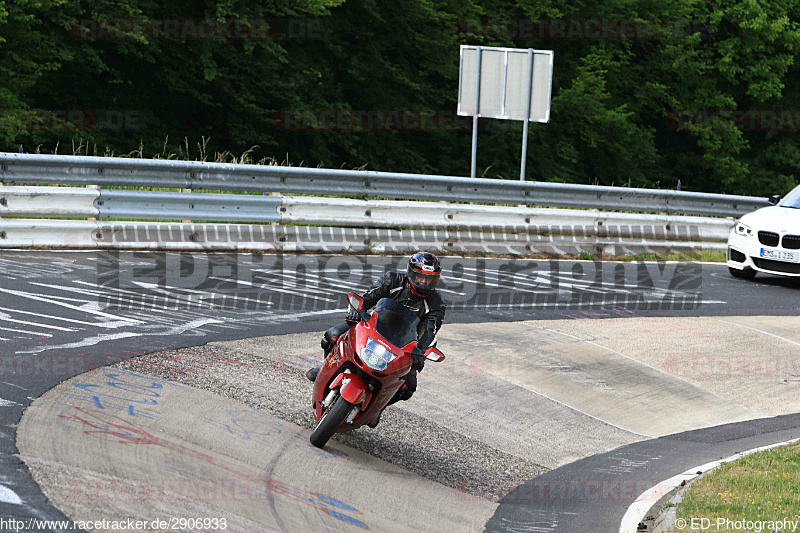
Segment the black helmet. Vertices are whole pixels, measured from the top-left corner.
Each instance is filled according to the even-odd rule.
[[[418,252],[410,257],[407,268],[407,277],[411,285],[412,292],[418,296],[425,297],[429,295],[437,285],[440,279],[441,267],[439,260],[432,253],[424,252]]]

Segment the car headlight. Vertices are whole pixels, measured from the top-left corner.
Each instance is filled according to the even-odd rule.
[[[753,235],[752,229],[747,225],[740,222],[736,222],[734,226],[734,232],[741,236],[748,237]]]
[[[394,360],[397,356],[390,351],[384,346],[378,343],[369,336],[366,344],[362,349],[360,353],[361,359],[371,368],[378,371],[385,370],[390,362]]]

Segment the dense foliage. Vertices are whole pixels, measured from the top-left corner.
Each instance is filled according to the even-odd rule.
[[[299,164],[458,175],[469,175],[471,120],[455,116],[458,81],[458,45],[478,44],[555,50],[551,122],[530,125],[528,179],[672,188],[681,180],[684,189],[765,195],[785,192],[800,180],[800,64],[800,0],[439,0],[211,0],[188,2],[169,0],[0,0],[0,149],[34,151],[72,153],[73,142],[120,154],[136,151],[147,157],[181,151],[202,157],[195,147],[210,138],[206,150],[240,154],[254,145],[253,157],[273,157]],[[479,124],[478,174],[513,179],[518,176],[522,124],[488,119]]]

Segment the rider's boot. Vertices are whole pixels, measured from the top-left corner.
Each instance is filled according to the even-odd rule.
[[[327,357],[328,354],[333,347],[333,343],[330,339],[329,341],[327,331],[323,336],[320,343],[322,348],[324,352],[324,357]],[[321,365],[311,368],[306,373],[306,378],[313,382],[315,381],[318,374],[321,369]]]
[[[310,369],[306,372],[306,376],[309,381],[315,382],[317,376],[320,370],[321,370],[321,366],[317,366]]]

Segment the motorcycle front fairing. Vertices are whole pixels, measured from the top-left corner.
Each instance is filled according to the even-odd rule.
[[[402,347],[398,347],[387,340],[378,330],[387,332],[385,321],[380,321],[381,310],[377,308],[368,321],[359,323],[338,339],[324,363],[315,383],[314,398],[320,400],[314,402],[314,413],[317,420],[321,418],[323,411],[321,399],[325,398],[331,389],[340,383],[338,376],[349,369],[352,376],[348,376],[348,386],[361,386],[365,388],[364,400],[361,405],[361,412],[357,415],[352,425],[344,423],[340,431],[346,431],[354,429],[369,422],[376,417],[405,382],[405,376],[410,372],[412,361],[410,353],[416,344],[416,337],[395,336],[394,340],[411,340]],[[367,386],[370,382],[375,388],[374,392]]]

